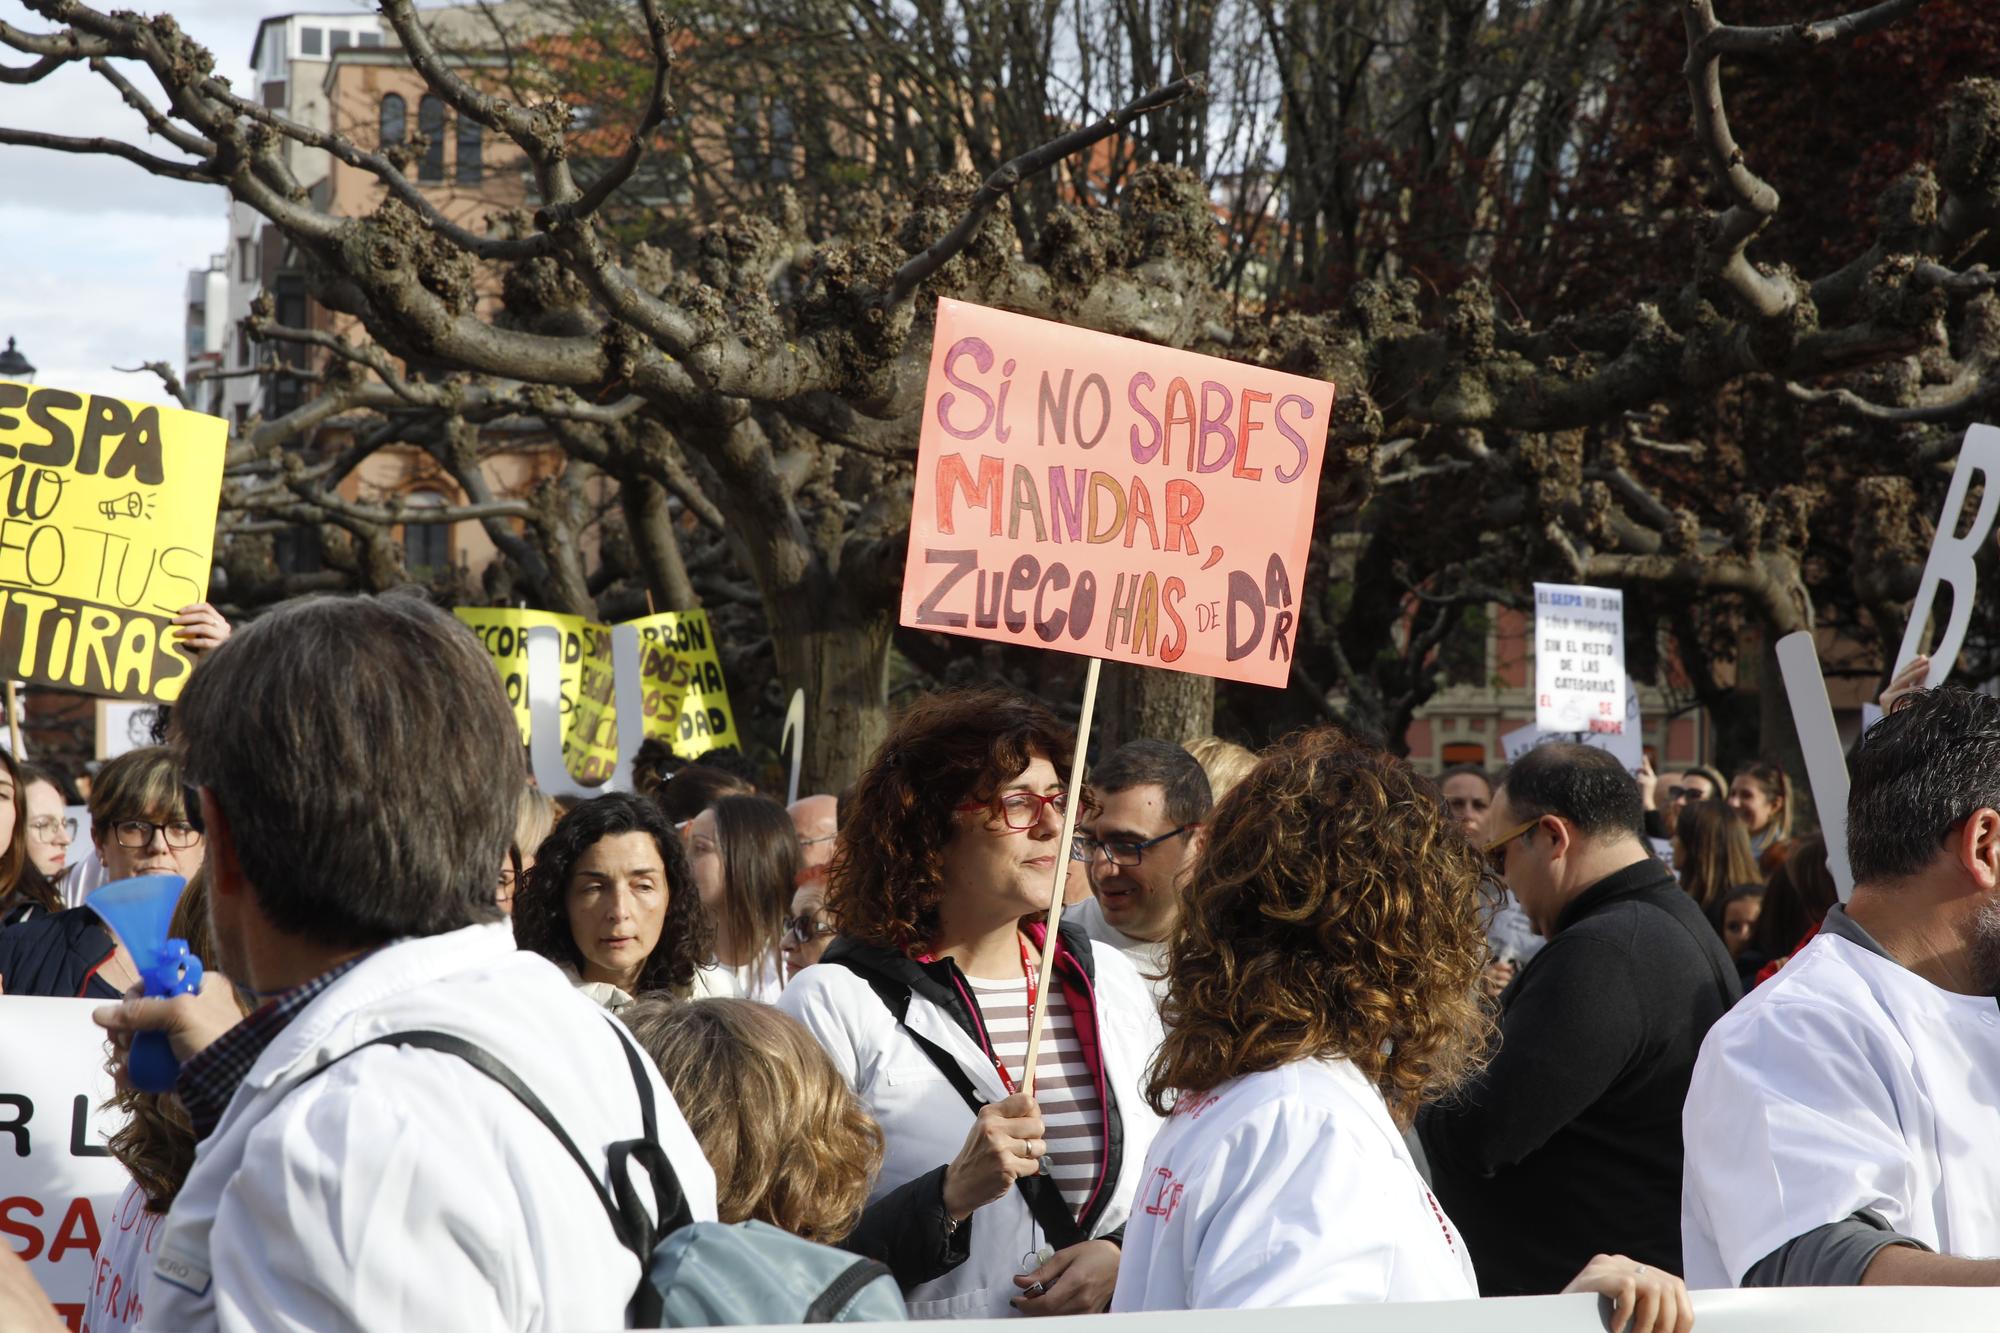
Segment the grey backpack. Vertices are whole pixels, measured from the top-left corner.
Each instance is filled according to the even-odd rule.
[[[610,1191],[543,1102],[502,1062],[474,1042],[427,1029],[389,1034],[355,1048],[386,1044],[434,1050],[458,1057],[509,1091],[550,1131],[590,1182],[623,1245],[639,1258],[644,1274],[628,1310],[628,1326],[639,1329],[905,1320],[906,1314],[899,1287],[884,1264],[803,1239],[758,1221],[730,1224],[694,1221],[678,1179],[659,1141],[655,1101],[640,1053],[613,1019],[614,1035],[627,1056],[642,1106],[644,1137],[610,1145]],[[655,1206],[650,1215],[633,1188],[629,1166],[638,1163],[654,1185]]]

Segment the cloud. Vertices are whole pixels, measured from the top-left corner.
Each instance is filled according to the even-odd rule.
[[[186,277],[227,245],[227,198],[219,188],[159,179],[122,160],[10,147],[0,148],[0,174],[9,184],[0,212],[0,251],[10,259],[10,278],[0,303],[0,338],[15,336],[44,383],[153,401],[165,396],[152,375],[120,375],[110,368],[163,358],[182,370]],[[76,136],[114,136],[168,159],[185,156],[153,135],[110,86],[77,65],[30,86],[0,85],[0,124]],[[359,12],[370,6],[337,0],[314,7],[281,0],[183,0],[170,9],[182,28],[216,54],[218,70],[240,92],[255,93],[248,58],[261,18],[305,10]],[[157,86],[143,68],[122,61],[119,68],[160,105]],[[161,8],[164,0],[148,0],[147,11]]]

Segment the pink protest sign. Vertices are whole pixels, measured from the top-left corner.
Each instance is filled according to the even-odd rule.
[[[1276,686],[1289,677],[1333,384],[949,300],[940,300],[925,402],[900,620],[906,626]]]

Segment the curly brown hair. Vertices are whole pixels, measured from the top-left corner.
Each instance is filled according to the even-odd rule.
[[[1205,847],[1191,873],[1167,968],[1170,989],[1161,1009],[1168,1034],[1150,1070],[1147,1101],[1164,1116],[1180,1094],[1204,1092],[1236,1077],[1307,1058],[1348,1058],[1379,1088],[1398,1123],[1408,1126],[1419,1106],[1458,1086],[1479,1065],[1492,1025],[1474,990],[1487,950],[1480,919],[1482,859],[1444,809],[1436,788],[1401,761],[1361,746],[1330,727],[1299,734],[1273,748],[1212,815]]]
[[[919,699],[896,723],[848,798],[840,803],[840,840],[828,869],[826,906],[845,936],[915,956],[929,947],[939,927],[943,850],[956,831],[954,808],[969,801],[990,801],[1039,754],[1047,756],[1060,774],[1068,772],[1075,737],[1041,702],[1007,688],[983,687],[942,692]]]
[[[768,1005],[741,999],[680,1000],[657,994],[644,996],[619,1014],[654,1060],[716,1175],[718,1220],[729,1223],[755,1219],[822,1244],[844,1240],[857,1225],[884,1152],[883,1134],[820,1045],[800,1022]]]
[[[514,901],[513,924],[517,945],[582,975],[585,961],[571,929],[568,913],[569,882],[575,865],[592,846],[606,837],[635,832],[650,834],[660,852],[667,880],[668,902],[660,940],[642,966],[636,991],[667,990],[684,996],[690,992],[694,974],[711,957],[713,933],[680,838],[652,801],[625,793],[610,793],[582,802],[562,818],[534,852],[536,859]]]

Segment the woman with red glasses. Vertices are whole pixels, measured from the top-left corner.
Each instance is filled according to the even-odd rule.
[[[1010,692],[990,689],[930,695],[900,720],[856,788],[828,880],[827,905],[841,932],[819,964],[797,975],[777,1003],[812,1030],[883,1130],[887,1151],[870,1206],[848,1248],[888,1262],[904,1286],[909,1313],[919,1318],[1088,1313],[1106,1308],[1116,1282],[1120,1237],[1158,1119],[1142,1095],[1146,1063],[1163,1036],[1148,990],[1128,960],[1065,921],[1053,959],[1047,1018],[1030,1096],[1022,1080],[1030,1016],[1060,844],[1073,737],[1041,704]]]

